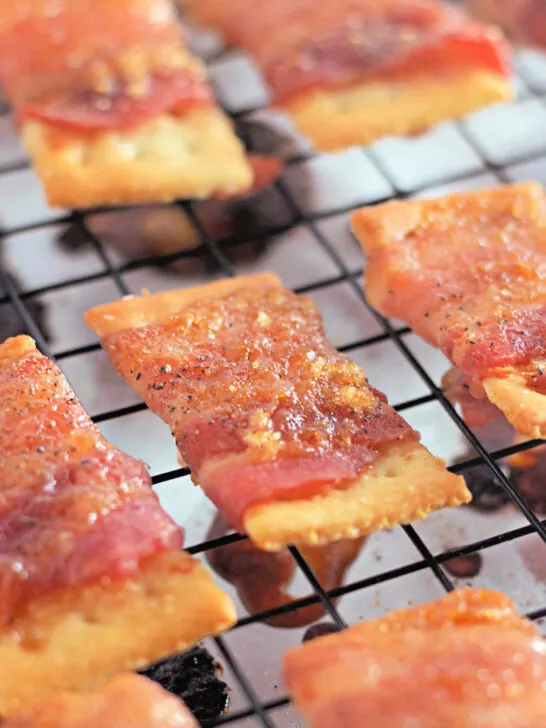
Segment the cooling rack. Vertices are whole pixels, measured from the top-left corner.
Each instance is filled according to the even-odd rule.
[[[217,55],[214,38],[194,36],[195,45],[207,56],[218,97],[235,121],[250,150],[281,153],[287,169],[275,184],[246,203],[178,202],[168,206],[59,212],[46,208],[39,184],[18,143],[7,106],[0,109],[0,331],[2,338],[25,331],[35,338],[41,350],[58,362],[94,419],[113,443],[150,463],[154,484],[165,506],[185,528],[188,550],[205,561],[217,550],[245,540],[241,535],[210,530],[215,513],[200,491],[190,487],[187,469],[178,466],[168,431],[113,372],[94,335],[86,329],[81,316],[87,308],[148,287],[153,290],[199,284],[212,278],[266,270],[278,272],[286,285],[315,299],[324,316],[328,336],[337,346],[364,367],[370,379],[423,435],[424,444],[447,460],[451,471],[466,475],[481,507],[443,511],[422,522],[371,536],[341,582],[332,588],[321,583],[300,549],[289,549],[296,568],[290,603],[270,609],[246,610],[234,585],[217,578],[236,601],[240,620],[230,632],[210,642],[232,691],[232,708],[212,725],[278,728],[302,725],[281,686],[280,659],[286,648],[300,643],[304,629],[267,626],[271,620],[317,604],[323,620],[334,629],[412,602],[435,598],[463,583],[502,589],[513,597],[523,612],[538,623],[546,614],[546,535],[546,525],[536,501],[519,491],[505,459],[519,452],[538,452],[540,441],[515,442],[512,433],[496,429],[471,431],[446,399],[439,384],[448,362],[418,339],[402,323],[381,317],[367,305],[362,289],[363,255],[349,232],[348,215],[353,208],[398,197],[428,196],[532,178],[546,184],[546,56],[525,49],[517,53],[517,100],[438,127],[417,139],[387,139],[367,149],[354,149],[338,155],[315,155],[282,117],[264,110],[268,96],[251,62],[239,53]],[[471,573],[452,568],[463,559],[482,566]]]

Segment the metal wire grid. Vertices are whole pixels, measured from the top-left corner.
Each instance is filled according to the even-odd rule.
[[[477,454],[451,467],[451,472],[464,473],[474,467],[484,464],[526,519],[528,524],[456,549],[433,554],[411,525],[401,527],[421,556],[420,560],[326,591],[299,550],[293,547],[289,550],[312,590],[312,594],[284,605],[240,618],[233,630],[261,622],[268,618],[319,603],[338,627],[346,628],[346,622],[335,606],[333,599],[424,570],[430,570],[446,593],[453,590],[454,585],[442,565],[450,559],[469,555],[535,532],[546,543],[546,520],[540,520],[518,492],[497,462],[505,456],[541,445],[541,441],[535,440],[489,452],[468,427],[410,350],[403,337],[410,330],[405,327],[397,328],[369,307],[362,290],[359,274],[351,271],[317,224],[321,216],[309,214],[300,208],[282,178],[275,185],[291,212],[293,220],[290,224],[262,232],[264,239],[299,225],[305,226],[339,270],[339,275],[300,287],[296,292],[309,293],[346,281],[358,296],[362,305],[370,311],[381,327],[381,333],[340,347],[340,351],[348,352],[383,341],[391,341],[426,385],[429,394],[400,403],[395,409],[402,411],[430,402],[438,402]],[[154,265],[164,265],[186,257],[208,257],[225,276],[235,276],[236,272],[225,251],[231,246],[247,242],[244,237],[235,237],[221,242],[211,237],[196,214],[193,203],[181,201],[174,204],[184,211],[200,235],[200,243],[197,247],[166,256],[156,256],[116,266],[112,264],[102,241],[90,229],[82,212],[78,211],[49,220],[0,231],[0,243],[7,235],[39,229],[60,223],[67,223],[92,245],[105,266],[104,271],[66,279],[61,282],[21,292],[5,268],[0,270],[0,283],[3,293],[0,304],[10,304],[25,329],[34,337],[43,353],[57,361],[97,350],[99,345],[93,344],[66,349],[53,356],[29,305],[32,298],[43,293],[106,277],[114,283],[120,296],[131,293],[122,276],[124,271]],[[215,725],[229,724],[253,716],[263,727],[275,728],[274,712],[290,703],[287,697],[261,702],[248,677],[224,639],[218,636],[215,641],[224,660],[229,666],[249,702],[249,708],[221,717]],[[237,533],[202,542],[189,548],[189,553],[200,554],[247,538]],[[93,418],[97,424],[146,409],[143,403],[105,411]],[[154,475],[153,484],[166,482],[190,473],[186,467]],[[484,161],[484,166],[501,183],[507,181],[503,168]],[[388,170],[383,167],[382,172],[391,184],[397,198],[403,198],[408,194],[399,189]],[[535,621],[546,616],[546,604],[526,615]],[[0,171],[0,179],[4,174],[27,165],[17,164]],[[286,163],[292,165],[307,157],[297,156]],[[375,157],[376,164],[381,168],[381,161]],[[467,141],[472,144],[472,139],[466,135]]]

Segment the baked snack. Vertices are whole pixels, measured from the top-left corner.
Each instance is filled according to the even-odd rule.
[[[288,652],[284,660],[284,675],[288,691],[311,728],[353,728],[366,725],[388,728],[532,728],[542,728],[546,709],[546,646],[535,626],[518,614],[512,600],[499,592],[463,589],[425,605],[393,612],[378,620],[360,623],[341,633],[320,638]]]
[[[387,135],[401,135],[417,133],[442,120],[460,116],[488,104],[509,99],[513,93],[509,78],[511,62],[510,50],[498,31],[471,20],[459,10],[437,0],[328,0],[319,4],[313,0],[279,0],[257,13],[252,0],[180,0],[194,22],[220,30],[229,43],[244,48],[256,61],[270,87],[274,104],[284,107],[302,132],[321,150],[339,150],[354,144],[367,144]]]
[[[1,484],[0,563],[0,716],[8,717],[39,703],[56,689],[83,689],[119,670],[141,668],[235,622],[234,608],[230,599],[214,585],[209,573],[181,549],[183,533],[162,510],[151,486],[151,479],[144,465],[107,443],[89,418],[56,365],[36,350],[33,340],[21,335],[0,345],[0,480]]]
[[[189,54],[182,41],[181,30],[168,0],[59,0],[52,9],[50,0],[30,0],[22,4],[0,0],[0,81],[18,119],[24,143],[42,180],[49,203],[54,206],[85,207],[102,204],[160,202],[182,197],[206,198],[214,194],[240,192],[252,184],[252,171],[230,122],[216,106],[201,63]]]
[[[543,48],[546,46],[546,7],[543,0],[467,0],[468,10],[482,21],[496,24],[502,28],[510,38],[519,43],[530,44]]]
[[[433,200],[395,201],[373,208],[358,210],[353,216],[353,227],[368,257],[365,288],[369,302],[384,315],[403,319],[426,341],[438,347],[461,372],[471,395],[477,399],[487,399],[502,412],[518,432],[531,437],[546,437],[546,212],[543,188],[537,183],[526,183],[496,189],[456,194]]]
[[[259,547],[273,551],[292,543],[319,544],[356,536],[426,516],[432,510],[465,502],[471,498],[462,479],[453,475],[419,443],[419,435],[387,404],[384,396],[368,385],[364,372],[327,342],[315,304],[282,288],[277,276],[265,274],[220,281],[199,287],[125,299],[90,310],[85,321],[102,337],[101,342],[117,369],[172,430],[183,460],[191,467],[194,478],[234,528],[246,532]]]
[[[131,673],[121,673],[93,689],[82,693],[55,692],[31,711],[10,719],[3,723],[3,728],[99,728],[180,728],[197,728],[197,723],[181,700],[164,690],[159,685],[144,677]]]

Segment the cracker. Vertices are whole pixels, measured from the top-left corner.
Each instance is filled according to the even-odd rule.
[[[161,292],[152,295],[128,296],[118,301],[101,305],[89,310],[85,316],[86,323],[100,336],[124,329],[159,324],[185,307],[196,302],[229,295],[239,290],[250,287],[260,288],[281,287],[280,279],[273,274],[265,273],[219,280],[202,286]]]
[[[393,445],[364,473],[341,489],[333,489],[325,495],[305,500],[281,501],[251,506],[244,515],[245,529],[252,541],[266,551],[277,551],[293,543],[315,545],[328,543],[345,538],[354,538],[424,518],[430,513],[445,507],[456,507],[471,500],[471,496],[462,477],[451,474],[446,470],[444,461],[434,456],[422,445],[411,441]]]
[[[0,626],[0,666],[4,666],[0,683],[0,718],[10,716],[39,703],[53,690],[84,688],[120,670],[137,669],[189,646],[204,637],[225,630],[237,620],[232,600],[215,585],[210,574],[185,551],[159,554],[145,559],[132,577],[115,581],[106,578],[97,583],[61,588],[31,600],[20,609],[9,623]],[[35,342],[28,335],[11,338],[0,345],[0,368],[6,367],[35,349]]]
[[[162,688],[158,683],[137,674],[129,672],[121,672],[88,691],[55,691],[41,703],[2,724],[4,728],[97,728],[98,724],[105,728],[115,728],[123,725],[133,728],[198,728],[197,722],[182,701],[175,695]]]
[[[180,117],[164,113],[129,130],[88,133],[84,134],[62,129],[33,120],[25,121],[22,128],[24,144],[43,183],[49,205],[57,207],[88,207],[106,204],[132,204],[170,201],[177,198],[207,198],[218,192],[229,194],[243,191],[252,185],[252,172],[240,140],[235,136],[231,122],[219,109],[196,109]]]
[[[388,316],[388,295],[391,255],[394,268],[399,264],[404,265],[402,253],[405,238],[410,236],[430,219],[446,220],[442,233],[447,252],[450,245],[456,247],[460,226],[455,225],[456,214],[462,218],[461,206],[475,203],[477,209],[472,213],[477,216],[498,213],[514,220],[514,224],[529,225],[539,238],[539,244],[544,246],[546,238],[546,219],[544,203],[544,192],[540,184],[531,181],[507,186],[485,190],[458,193],[431,200],[393,201],[374,208],[364,208],[354,213],[352,222],[355,233],[370,260],[370,271],[374,260],[380,261],[378,266],[366,280],[366,294],[368,301],[379,311]],[[501,376],[486,378],[480,382],[488,399],[499,409],[518,432],[530,437],[546,437],[546,395],[529,387],[518,365],[503,368]],[[465,212],[466,218],[471,219],[470,213]],[[504,244],[499,236],[499,247]]]
[[[475,71],[457,75],[440,75],[435,77],[411,78],[403,82],[367,82],[340,89],[325,89],[303,94],[288,102],[286,106],[296,126],[320,151],[333,151],[353,145],[366,145],[386,136],[396,135],[403,136],[420,133],[442,120],[457,118],[489,104],[510,100],[513,96],[512,84],[503,76],[489,71]]]
[[[533,438],[546,438],[546,395],[536,391],[528,387],[524,377],[518,374],[517,369],[513,369],[511,374],[503,378],[492,378],[482,381],[488,399],[502,411],[507,419],[517,432]]]
[[[51,691],[59,689],[72,690],[85,688],[118,671],[139,669],[174,652],[183,650],[205,636],[225,630],[236,621],[235,609],[229,597],[216,587],[209,573],[184,551],[151,557],[133,578],[117,582],[108,582],[62,590],[33,601],[21,615],[0,634],[0,665],[4,666],[0,683],[0,717],[14,715],[43,701]]]
[[[434,457],[420,444],[413,442],[395,443],[361,476],[340,489],[331,489],[326,495],[290,501],[277,501],[251,506],[244,515],[245,530],[255,544],[264,550],[277,551],[292,543],[307,544],[323,544],[349,537],[353,538],[419,518],[423,518],[431,511],[448,506],[456,506],[469,501],[471,497],[462,478],[449,473],[442,461]],[[159,323],[194,301],[226,295],[238,289],[281,287],[279,279],[271,273],[220,281],[195,288],[161,293],[145,297],[132,297],[113,303],[100,306],[86,313],[86,322],[101,335],[132,327]]]

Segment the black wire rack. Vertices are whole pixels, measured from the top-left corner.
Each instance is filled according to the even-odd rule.
[[[311,588],[311,595],[296,599],[285,605],[241,617],[233,630],[260,623],[269,618],[321,603],[325,612],[338,628],[344,628],[347,624],[335,604],[337,598],[428,569],[447,593],[456,587],[444,566],[446,562],[458,557],[465,557],[530,534],[537,534],[546,543],[546,520],[541,520],[523,497],[500,463],[504,457],[542,445],[541,441],[533,440],[490,451],[467,426],[408,346],[404,336],[410,331],[405,327],[397,327],[370,308],[365,298],[360,280],[362,271],[351,270],[331,242],[322,232],[319,223],[321,216],[308,213],[298,204],[282,177],[275,184],[276,190],[290,211],[290,221],[250,236],[255,243],[287,231],[296,225],[305,227],[338,269],[337,275],[300,287],[297,292],[308,293],[346,282],[358,297],[362,309],[370,312],[381,328],[381,332],[340,347],[341,351],[348,352],[383,341],[392,342],[427,388],[427,395],[399,403],[397,411],[406,411],[428,402],[437,402],[462,434],[475,454],[450,467],[450,471],[465,474],[478,466],[485,467],[526,520],[524,525],[494,536],[475,541],[460,548],[433,554],[412,525],[403,526],[403,531],[420,556],[419,560],[325,591],[307,560],[297,548],[290,549],[293,559]],[[236,269],[226,252],[248,241],[244,236],[233,235],[227,240],[217,240],[205,228],[193,202],[181,201],[173,204],[187,215],[200,239],[199,244],[190,249],[161,256],[151,256],[114,265],[106,251],[103,240],[91,230],[86,212],[74,211],[46,220],[0,230],[0,245],[6,236],[66,223],[73,233],[93,247],[104,265],[102,270],[22,292],[7,268],[0,269],[1,305],[9,304],[20,323],[20,331],[26,330],[36,341],[43,353],[58,361],[100,349],[98,343],[69,348],[53,354],[42,331],[33,302],[45,293],[104,278],[113,282],[120,296],[131,294],[122,273],[154,265],[162,266],[187,258],[207,259],[216,271],[226,276],[236,276]],[[267,728],[275,728],[275,711],[289,705],[289,698],[285,696],[265,702],[261,701],[250,680],[226,640],[221,636],[215,639],[218,650],[248,700],[249,708],[222,716],[214,725],[230,724],[254,716],[257,723]],[[187,550],[193,554],[202,554],[245,539],[241,534],[229,534],[193,545]],[[146,409],[143,403],[104,411],[93,418],[98,423],[119,418]],[[155,485],[173,480],[189,473],[184,467],[156,474],[153,478]],[[484,161],[482,166],[501,183],[508,181],[503,167]],[[375,162],[392,186],[395,197],[404,198],[408,194],[400,189],[376,157]],[[537,621],[546,616],[546,604],[526,615]],[[0,177],[27,165],[19,163],[0,169]],[[307,156],[299,154],[287,160],[287,167],[301,162]],[[246,109],[244,114],[231,114],[236,121],[256,109]],[[466,140],[479,152],[467,134]],[[459,130],[465,135],[464,126],[458,125]],[[442,181],[457,182],[452,178]],[[348,212],[351,208],[335,212]]]

